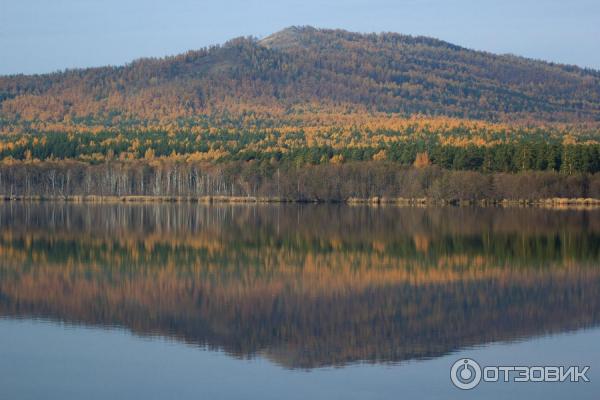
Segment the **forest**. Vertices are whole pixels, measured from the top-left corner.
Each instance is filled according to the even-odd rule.
[[[82,119],[91,119],[112,125],[119,121],[138,124],[148,121],[169,121],[217,110],[234,110],[261,107],[291,112],[319,107],[375,111],[409,116],[417,114],[497,121],[520,120],[594,122],[600,121],[600,71],[466,49],[440,40],[389,33],[377,34],[360,34],[339,30],[317,29],[309,27],[290,27],[260,40],[253,38],[237,38],[223,44],[160,59],[142,59],[123,66],[69,70],[52,74],[26,76],[22,75],[0,77],[1,113],[10,120],[61,122]]]
[[[403,167],[391,162],[374,161],[319,165],[279,165],[268,162],[242,161],[222,163],[155,161],[113,161],[95,165],[75,161],[30,163],[26,162],[0,163],[0,191],[6,199],[19,198],[31,198],[92,199],[100,197],[137,200],[153,195],[157,200],[220,201],[260,201],[349,202],[370,199],[374,201],[427,200],[434,202],[468,202],[537,201],[562,198],[600,199],[600,174],[569,174],[553,171],[530,171],[515,173],[487,173],[476,171],[460,171],[443,169],[437,166]]]
[[[465,49],[436,39],[387,33],[371,35],[306,27],[291,27],[263,39],[239,38],[220,45],[160,59],[141,59],[124,66],[71,70],[42,75],[0,77],[0,196],[203,196],[262,197],[307,201],[345,201],[351,198],[394,197],[454,200],[573,198],[600,197],[597,180],[600,172],[600,75],[599,71]]]

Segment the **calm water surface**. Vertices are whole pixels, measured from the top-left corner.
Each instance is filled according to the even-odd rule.
[[[278,205],[210,206],[191,204],[103,205],[0,203],[0,399],[145,398],[369,399],[422,398],[596,398],[600,390],[600,211],[470,208],[418,208]],[[472,357],[484,365],[590,365],[590,383],[483,383],[471,391],[459,391],[450,382],[450,366],[460,357]]]

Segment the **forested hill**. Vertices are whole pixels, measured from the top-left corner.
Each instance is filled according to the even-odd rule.
[[[312,108],[391,112],[406,115],[418,114],[501,121],[520,120],[582,122],[600,122],[600,72],[517,57],[470,50],[435,39],[394,34],[361,34],[338,30],[327,30],[308,27],[291,27],[261,40],[241,38],[216,46],[161,59],[141,59],[125,66],[82,69],[42,75],[28,76],[21,75],[0,77],[0,121],[87,121],[108,124],[112,121],[177,120],[217,110],[259,107],[284,111]]]

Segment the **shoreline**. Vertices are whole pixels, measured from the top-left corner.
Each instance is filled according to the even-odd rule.
[[[77,195],[55,196],[20,195],[16,196],[0,195],[0,202],[60,202],[83,203],[164,203],[241,204],[293,203],[302,204],[337,204],[383,206],[387,205],[423,207],[432,206],[486,206],[509,207],[544,207],[559,208],[566,207],[570,208],[575,207],[596,208],[600,207],[600,199],[592,198],[562,198],[503,200],[486,199],[474,200],[439,200],[427,198],[387,198],[383,197],[361,198],[350,198],[342,200],[302,199],[295,199],[275,197],[249,196],[165,196],[143,195],[108,196],[90,195],[83,196]]]

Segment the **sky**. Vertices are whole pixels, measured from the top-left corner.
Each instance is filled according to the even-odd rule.
[[[224,42],[234,37],[247,36],[263,37],[291,25],[310,25],[322,28],[338,28],[360,32],[393,32],[434,37],[469,48],[497,53],[508,53],[550,61],[600,69],[600,0],[296,0],[222,0],[218,1],[188,0],[0,0],[0,75],[23,73],[43,73],[72,68],[108,65],[121,65],[141,57],[161,57]]]

